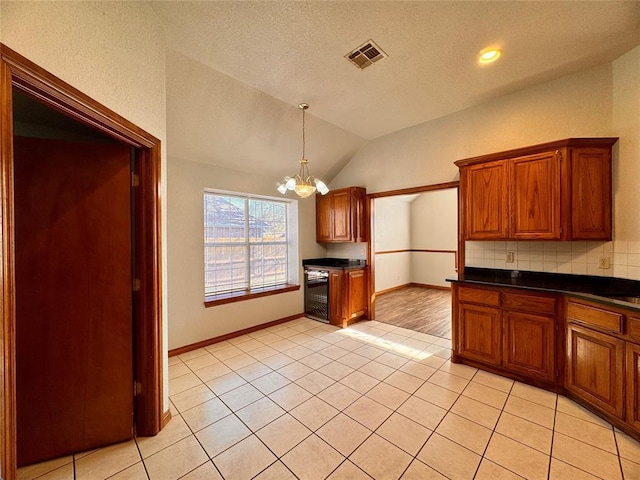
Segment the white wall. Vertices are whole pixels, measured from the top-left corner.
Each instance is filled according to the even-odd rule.
[[[375,255],[375,291],[380,292],[398,286],[414,283],[439,286],[450,286],[444,279],[456,275],[455,264],[457,245],[457,188],[426,192],[419,195],[385,197],[374,199],[375,222],[374,227],[375,241],[374,252],[394,250],[449,250],[453,253],[408,251]]]
[[[614,242],[467,242],[466,265],[490,268],[512,269],[619,277],[640,280],[640,217],[637,212],[640,189],[640,46],[612,63],[612,94],[610,135],[621,137],[613,149]],[[504,259],[507,251],[514,252],[515,262],[507,264]],[[600,257],[609,258],[610,268],[599,268]]]
[[[458,179],[458,172],[453,162],[459,159],[571,137],[617,136],[621,138],[614,149],[614,239],[620,251],[601,243],[584,245],[584,256],[587,248],[613,252],[615,257],[612,273],[620,277],[640,278],[640,268],[636,268],[636,253],[628,254],[629,244],[635,252],[635,242],[640,241],[640,217],[637,213],[640,179],[640,46],[611,63],[529,88],[436,120],[428,122],[379,138],[365,145],[331,183],[332,189],[354,184],[365,186],[369,193],[443,182]],[[496,249],[507,248],[482,242],[493,262]],[[567,260],[557,256],[548,262],[558,270],[558,264]],[[582,244],[577,244],[575,250],[582,250]]]
[[[457,251],[457,244],[458,224],[457,220],[458,188],[425,192],[414,200],[411,204],[411,214],[410,218],[411,232],[411,250],[442,250]],[[427,252],[411,252],[411,282],[415,283],[447,287],[446,278],[456,276],[455,263],[456,257],[455,253]]]
[[[411,204],[406,199],[394,197],[382,197],[374,200],[374,215],[375,221],[374,236],[374,252],[397,250],[407,250],[411,248]],[[375,291],[380,292],[398,286],[404,285],[411,282],[411,252],[399,252],[397,253],[379,254],[375,255]]]
[[[299,291],[285,293],[206,308],[204,304],[203,193],[205,188],[210,188],[272,196],[278,195],[270,178],[171,157],[169,161],[168,245],[169,259],[168,267],[169,279],[169,350],[303,312],[303,285]],[[325,256],[325,249],[315,242],[315,196],[298,201],[299,243],[299,259]],[[299,274],[302,279],[302,267],[299,261]],[[289,193],[287,198],[295,198],[294,194]]]
[[[165,42],[164,31],[152,10],[143,3],[97,2],[1,2],[0,19],[0,42],[11,48],[158,138],[162,141],[162,178],[163,272],[163,303],[164,345],[166,350],[167,340],[166,235],[166,174],[166,157],[164,145],[166,137],[165,92]],[[165,410],[168,409],[168,383],[165,357]]]

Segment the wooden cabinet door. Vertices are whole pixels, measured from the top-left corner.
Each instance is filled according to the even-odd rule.
[[[332,233],[332,241],[343,241],[345,242],[352,241],[352,227],[351,194],[349,190],[339,191],[332,194],[332,217],[333,222]]]
[[[626,368],[627,374],[626,385],[627,407],[626,420],[631,426],[640,431],[640,345],[627,343],[626,347]]]
[[[555,381],[555,318],[515,312],[503,312],[503,366],[514,372],[547,381]]]
[[[327,242],[332,240],[332,211],[331,198],[330,194],[323,196],[317,193],[316,198],[316,242]]]
[[[349,297],[348,304],[348,319],[355,318],[364,315],[366,312],[366,280],[365,269],[360,270],[351,270],[347,272],[348,284],[348,293]]]
[[[540,154],[530,155],[509,160],[510,210],[510,226],[509,237],[516,239],[559,239],[561,234],[560,199],[560,177],[559,156],[554,152],[546,152]]]
[[[572,180],[571,191],[571,218],[572,228],[571,235],[572,239],[593,239],[612,240],[612,177],[610,155],[610,149],[594,148],[581,148],[572,150],[571,157]]]
[[[481,362],[500,366],[501,362],[501,314],[499,309],[490,307],[461,303],[458,310],[458,324],[459,340],[458,351],[461,356]]]
[[[462,198],[466,198],[464,207],[466,212],[465,233],[465,240],[507,239],[508,234],[508,208],[507,181],[507,161],[498,161],[467,167],[462,176]]]
[[[599,409],[619,418],[623,417],[624,393],[623,384],[624,354],[625,344],[622,340],[569,323],[567,331],[567,389],[578,395],[583,399]]]
[[[343,295],[344,288],[343,275],[343,271],[329,271],[329,317],[330,323],[338,326],[342,326],[343,314]]]
[[[352,189],[351,202],[352,228],[351,237],[354,242],[369,242],[369,220],[366,189],[357,187]]]

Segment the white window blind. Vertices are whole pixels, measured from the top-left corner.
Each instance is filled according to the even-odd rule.
[[[204,249],[205,271],[205,296],[242,292],[249,292],[288,283],[288,203],[235,194],[204,192]]]

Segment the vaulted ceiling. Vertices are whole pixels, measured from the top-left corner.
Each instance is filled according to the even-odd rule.
[[[597,1],[545,2],[362,1],[184,1],[178,2],[148,2],[166,28],[169,51],[167,66],[167,107],[169,150],[194,159],[233,168],[248,169],[276,176],[287,166],[294,170],[300,154],[300,119],[297,104],[305,101],[311,105],[308,115],[309,156],[313,171],[314,159],[318,159],[317,174],[333,176],[366,141],[473,106],[517,90],[613,60],[640,43],[640,2]],[[346,54],[372,38],[388,57],[361,71],[344,58]],[[485,47],[500,47],[505,55],[493,65],[480,65],[477,60],[478,52]],[[198,121],[187,119],[196,109]]]

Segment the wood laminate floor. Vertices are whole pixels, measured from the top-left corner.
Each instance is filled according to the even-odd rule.
[[[451,339],[451,291],[415,286],[408,286],[376,297],[375,311],[376,321],[444,338]]]

